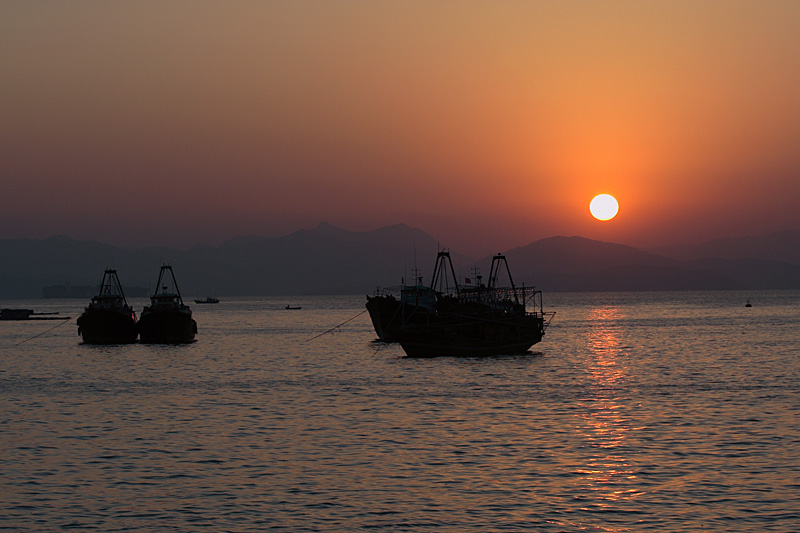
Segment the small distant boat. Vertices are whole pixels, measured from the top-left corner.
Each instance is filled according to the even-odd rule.
[[[59,317],[47,316],[50,315],[58,315],[58,312],[36,312],[31,309],[16,309],[4,308],[0,310],[0,320],[5,321],[39,320],[66,320],[71,317]]]
[[[86,344],[123,344],[135,342],[138,336],[136,316],[134,311],[125,298],[116,270],[107,269],[104,273],[98,294],[92,297],[91,302],[77,320],[78,332]]]
[[[192,342],[197,332],[197,325],[188,306],[184,305],[171,265],[162,265],[157,284],[161,291],[151,296],[151,305],[144,307],[138,323],[141,343],[155,343],[176,344]]]
[[[15,320],[26,320],[30,317],[33,312],[33,309],[16,309],[4,308],[0,310],[0,320],[4,320],[8,321]]]
[[[215,297],[208,297],[204,299],[194,299],[195,303],[200,304],[215,304],[219,303],[219,299]]]
[[[745,307],[752,307],[752,303],[751,305],[749,298],[746,302]]]
[[[300,306],[292,306],[288,304],[287,304],[285,308],[287,310],[299,310],[303,308]]]

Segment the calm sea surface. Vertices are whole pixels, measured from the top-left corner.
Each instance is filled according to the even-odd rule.
[[[192,305],[199,328],[198,342],[183,346],[90,346],[81,344],[74,321],[87,302],[75,300],[3,301],[2,307],[27,307],[73,317],[68,321],[0,322],[0,529],[16,531],[521,531],[799,531],[800,517],[800,291],[743,293],[730,292],[545,294],[545,309],[557,313],[543,340],[530,355],[475,359],[406,360],[399,346],[377,343],[361,296],[225,299],[218,305]],[[298,312],[282,309],[288,303],[303,306]],[[335,331],[312,338],[348,320]],[[145,301],[134,301],[138,314]]]

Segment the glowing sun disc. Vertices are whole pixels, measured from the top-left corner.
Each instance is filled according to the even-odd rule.
[[[619,205],[616,199],[612,196],[608,194],[601,194],[594,197],[590,203],[589,209],[592,215],[597,219],[603,221],[609,220],[615,217],[619,209]]]

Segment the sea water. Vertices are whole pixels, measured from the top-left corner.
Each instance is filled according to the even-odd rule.
[[[82,344],[74,321],[87,302],[72,300],[3,301],[3,306],[58,312],[64,320],[0,322],[0,529],[15,531],[527,531],[799,531],[800,520],[800,292],[545,293],[545,311],[556,312],[544,338],[530,354],[487,358],[407,359],[398,345],[377,343],[361,296],[224,299],[218,305],[192,305],[199,332],[195,343],[179,346],[146,345],[94,346]]]

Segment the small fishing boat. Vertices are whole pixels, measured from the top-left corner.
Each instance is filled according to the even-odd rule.
[[[749,299],[746,302],[745,307],[752,307],[752,305]]]
[[[135,312],[126,300],[117,272],[113,269],[106,269],[104,273],[98,294],[92,297],[91,301],[77,320],[78,332],[85,344],[123,344],[136,342],[138,332]]]
[[[208,297],[204,299],[194,299],[195,303],[200,304],[215,304],[219,303],[219,299],[215,297]]]
[[[288,304],[287,304],[285,308],[287,310],[299,310],[303,308],[300,306],[292,306]]]
[[[52,315],[58,315],[58,312],[36,312],[32,309],[16,308],[18,309],[4,308],[0,310],[0,320],[5,321],[41,320],[66,320],[71,317],[61,317],[49,316]]]
[[[0,309],[0,320],[8,321],[27,320],[32,315],[33,311],[32,309],[24,309],[20,308],[16,309],[6,308]]]
[[[197,332],[197,324],[193,318],[191,309],[184,304],[171,265],[161,265],[157,286],[157,292],[151,296],[151,305],[144,307],[138,323],[141,343],[159,343],[176,344],[192,342]]]

